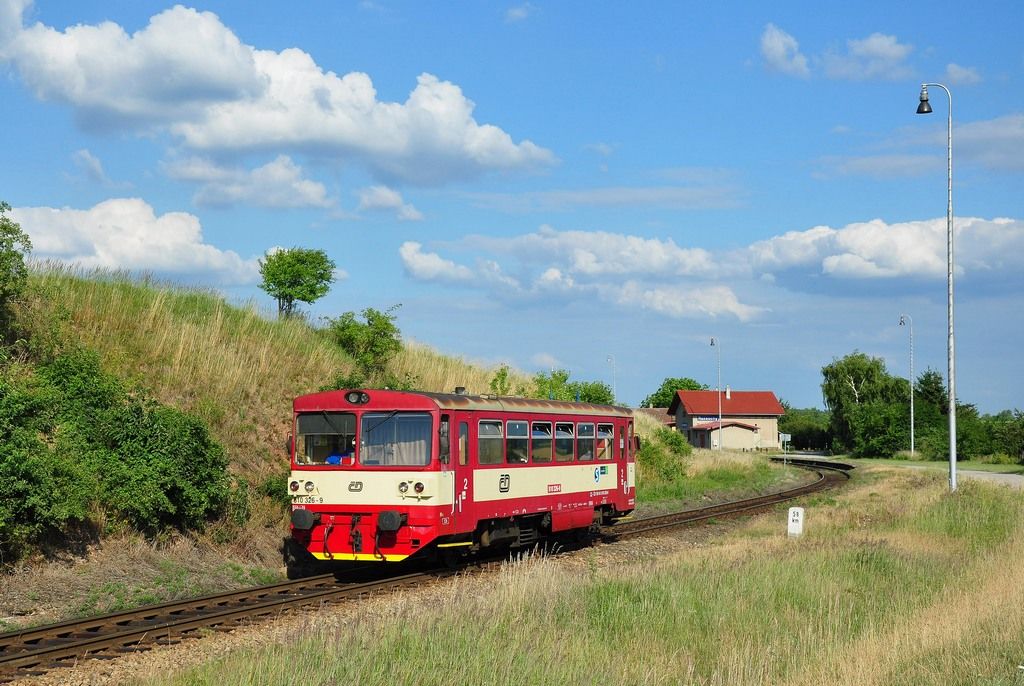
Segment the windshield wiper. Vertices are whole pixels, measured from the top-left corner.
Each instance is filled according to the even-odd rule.
[[[364,435],[370,433],[383,424],[390,420],[399,413],[399,410],[393,410],[384,417],[379,421],[372,426],[363,430]]]

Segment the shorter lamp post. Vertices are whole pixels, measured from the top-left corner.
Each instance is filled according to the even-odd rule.
[[[722,407],[721,384],[721,350],[720,341],[712,336],[710,341],[710,345],[716,348],[717,356],[717,374],[718,416],[718,450],[721,451],[724,443],[724,437],[722,427]]]
[[[612,371],[612,380],[613,402],[616,402],[617,398],[616,381],[616,372],[615,359],[614,355],[610,354],[607,357],[607,362],[611,363]]]
[[[900,314],[899,326],[909,326],[910,354],[910,449],[912,458],[915,452],[914,417],[914,358],[913,335],[913,321],[911,316],[907,314]]]

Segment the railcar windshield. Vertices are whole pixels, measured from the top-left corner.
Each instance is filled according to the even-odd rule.
[[[432,430],[432,421],[429,413],[398,412],[371,412],[362,415],[361,422],[359,463],[366,466],[426,466],[431,462]]]
[[[297,419],[297,428],[296,463],[306,465],[331,465],[350,464],[354,461],[356,433],[356,417],[353,413],[324,412],[300,414]]]

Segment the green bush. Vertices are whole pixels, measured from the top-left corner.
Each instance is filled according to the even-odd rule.
[[[656,439],[668,449],[673,454],[679,457],[689,457],[692,453],[692,447],[683,434],[664,427],[659,427],[655,433]]]
[[[204,424],[196,417],[128,393],[117,379],[103,371],[96,354],[79,348],[34,367],[9,363],[0,368],[0,561],[10,561],[41,542],[57,543],[85,526],[95,525],[98,513],[149,534],[168,528],[198,529],[225,509],[229,493],[224,450],[211,437]]]

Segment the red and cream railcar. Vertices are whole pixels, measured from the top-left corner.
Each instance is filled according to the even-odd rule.
[[[439,553],[447,557],[492,546],[524,546],[552,533],[586,529],[628,514],[635,506],[635,473],[632,411],[619,407],[517,398],[377,390],[326,391],[295,398],[289,493],[292,499],[289,563],[292,574],[304,573],[318,561],[347,562],[397,561]]]

